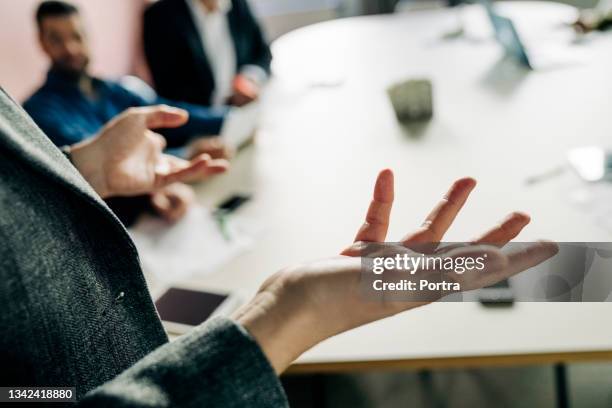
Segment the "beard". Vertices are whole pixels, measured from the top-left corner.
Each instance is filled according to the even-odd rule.
[[[89,65],[89,57],[83,56],[84,57],[73,58],[71,57],[67,58],[63,58],[53,61],[53,68],[58,71],[62,72],[64,74],[77,78],[87,73],[87,69]]]

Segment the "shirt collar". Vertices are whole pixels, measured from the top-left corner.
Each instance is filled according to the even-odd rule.
[[[66,91],[68,90],[81,92],[79,88],[79,77],[58,69],[52,66],[47,73],[47,79],[45,85],[53,88],[57,88]],[[105,82],[98,78],[92,76],[91,78],[94,87],[98,90],[104,86]]]
[[[47,83],[51,85],[57,85],[66,87],[67,86],[78,86],[78,76],[69,73],[58,69],[52,66],[47,73]]]
[[[207,11],[207,10],[202,4],[200,0],[188,0],[189,5],[191,6],[192,10],[198,10],[205,16],[213,15],[218,13],[221,14],[226,14],[230,12],[232,8],[232,0],[219,0],[219,11],[212,13]]]

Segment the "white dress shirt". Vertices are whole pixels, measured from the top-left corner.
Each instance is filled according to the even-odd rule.
[[[227,99],[233,95],[233,80],[237,73],[237,59],[233,41],[227,17],[227,13],[231,10],[232,5],[230,0],[219,0],[219,6],[217,10],[212,12],[208,10],[200,0],[187,0],[196,27],[200,36],[204,50],[210,65],[215,83],[215,89],[213,93],[212,102],[213,106],[220,106],[226,104]]]

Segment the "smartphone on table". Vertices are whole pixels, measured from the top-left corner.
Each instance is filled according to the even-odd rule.
[[[485,306],[513,306],[515,299],[515,295],[511,287],[509,280],[505,279],[491,286],[478,290],[478,299],[481,304]]]
[[[165,328],[169,333],[180,335],[185,333],[209,319],[216,316],[227,316],[239,307],[241,302],[238,296],[234,294],[220,293],[172,287],[164,293],[155,301],[155,305]]]

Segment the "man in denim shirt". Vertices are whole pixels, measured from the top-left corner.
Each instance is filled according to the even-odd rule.
[[[162,99],[155,95],[147,96],[138,94],[127,89],[117,82],[95,78],[88,72],[90,53],[85,30],[77,8],[71,4],[57,1],[45,1],[39,7],[36,14],[41,48],[50,60],[50,67],[45,84],[24,103],[24,108],[54,143],[59,146],[74,144],[97,133],[106,123],[128,108],[164,104],[182,108],[189,112],[190,118],[186,125],[180,128],[160,132],[166,137],[169,147],[182,146],[195,137],[204,136],[217,136],[220,132],[227,109],[223,107],[212,109],[206,107]]]
[[[88,71],[90,55],[84,27],[77,8],[71,4],[57,1],[45,1],[39,7],[36,14],[40,45],[50,60],[50,69],[45,83],[24,104],[24,108],[57,147],[66,146],[78,143],[97,134],[104,125],[129,108],[165,104],[186,109],[189,113],[189,121],[181,128],[160,130],[170,148],[183,147],[198,138],[197,147],[188,153],[193,156],[205,152],[216,158],[225,158],[227,154],[223,143],[215,136],[219,134],[227,111],[224,107],[213,109],[201,106],[161,99],[151,90],[147,93],[130,91],[120,83],[93,77]],[[106,202],[126,225],[131,225],[142,211],[152,211],[169,220],[174,221],[181,217],[194,200],[192,190],[186,185],[171,185],[145,196],[133,198],[110,198]]]

